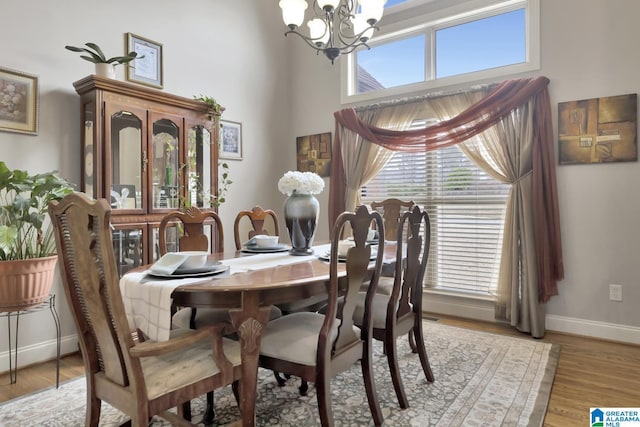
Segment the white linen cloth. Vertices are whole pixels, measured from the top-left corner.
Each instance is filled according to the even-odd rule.
[[[120,288],[129,325],[132,330],[139,329],[150,339],[156,341],[168,341],[171,328],[171,320],[172,292],[178,286],[208,281],[217,276],[176,279],[158,279],[148,275],[144,272],[126,273],[120,280]],[[283,252],[251,255],[220,261],[230,267],[229,274],[233,274],[303,262],[315,259],[318,255],[300,256],[293,256]],[[330,246],[326,245],[314,247],[315,254],[324,254]],[[222,273],[221,278],[227,275]]]

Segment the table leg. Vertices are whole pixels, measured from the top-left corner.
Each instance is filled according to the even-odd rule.
[[[240,381],[240,409],[242,417],[242,426],[247,427],[255,427],[255,414],[257,381],[260,340],[262,331],[268,320],[270,311],[270,307],[260,307],[258,293],[246,292],[242,296],[242,307],[238,310],[230,310],[230,315],[233,325],[238,332],[241,346],[242,374]]]

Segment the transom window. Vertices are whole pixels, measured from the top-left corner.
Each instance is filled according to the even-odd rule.
[[[502,76],[539,69],[539,0],[506,0],[499,2],[488,2],[482,7],[478,7],[478,2],[469,3],[394,23],[393,7],[380,23],[380,30],[369,43],[371,49],[361,48],[344,58],[342,78],[343,103],[354,102],[414,92],[447,85],[472,82],[479,79]],[[385,17],[392,23],[385,24]]]

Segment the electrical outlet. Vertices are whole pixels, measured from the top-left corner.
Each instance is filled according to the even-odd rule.
[[[609,284],[609,297],[611,301],[622,301],[622,285],[618,284]]]

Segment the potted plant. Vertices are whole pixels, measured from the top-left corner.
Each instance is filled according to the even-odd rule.
[[[60,199],[73,191],[72,185],[52,172],[32,175],[23,170],[10,170],[4,162],[0,161],[0,311],[18,311],[40,303],[46,299],[50,292],[57,258],[55,254],[55,242],[51,225],[48,221],[47,212],[49,201]]]
[[[93,63],[96,65],[96,74],[102,76],[106,76],[111,78],[115,78],[115,66],[119,64],[125,64],[130,62],[137,58],[144,58],[144,56],[138,56],[136,52],[133,51],[128,53],[124,56],[119,56],[107,58],[101,49],[97,44],[89,42],[85,44],[86,47],[65,46],[66,49],[75,52],[89,54],[87,55],[80,55],[81,58]]]

